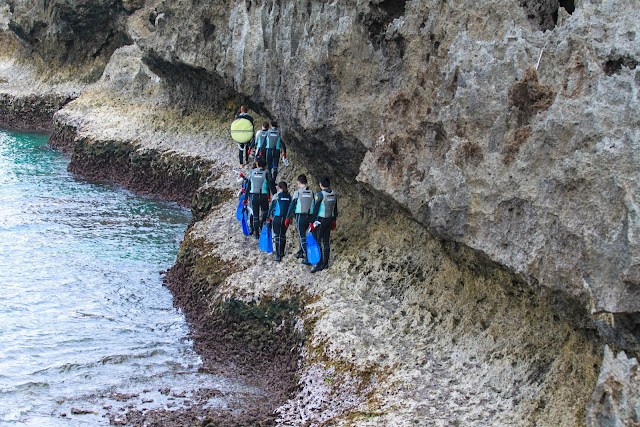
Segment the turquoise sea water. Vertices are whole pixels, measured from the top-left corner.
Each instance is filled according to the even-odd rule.
[[[47,135],[0,131],[0,424],[39,425],[90,425],[109,424],[103,414],[131,404],[136,408],[162,407],[167,404],[167,396],[158,391],[164,388],[188,392],[199,388],[210,387],[231,393],[239,387],[226,380],[197,372],[200,360],[193,351],[184,317],[173,308],[171,294],[162,285],[160,271],[172,266],[189,218],[189,212],[174,205],[136,196],[115,186],[77,179],[66,171],[69,157],[46,146]],[[93,415],[71,415],[71,408],[93,411]],[[116,398],[119,392],[137,396],[124,403]],[[222,400],[211,404],[226,405]]]

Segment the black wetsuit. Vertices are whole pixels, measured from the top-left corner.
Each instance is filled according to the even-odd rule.
[[[321,250],[321,260],[319,264],[321,268],[327,268],[330,255],[330,236],[332,224],[336,219],[338,215],[337,200],[335,197],[335,192],[330,189],[324,189],[315,195],[312,217],[321,224],[317,226],[314,231],[314,235]],[[335,201],[332,207],[326,208],[324,198],[330,195],[334,196]]]
[[[279,192],[272,200],[268,216],[270,219],[273,215],[273,232],[275,240],[276,254],[279,258],[284,256],[286,244],[286,233],[287,229],[285,225],[286,215],[289,209],[291,202],[291,195],[287,192]]]
[[[258,168],[251,171],[245,191],[245,200],[251,200],[251,205],[253,212],[253,228],[254,236],[258,239],[262,227],[267,218],[269,207],[269,193],[275,194],[276,190],[271,174],[265,170]],[[255,188],[257,183],[260,188]],[[257,175],[261,175],[259,179]],[[264,178],[262,176],[264,172]]]

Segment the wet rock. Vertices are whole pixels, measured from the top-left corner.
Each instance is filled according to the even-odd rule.
[[[140,396],[137,394],[115,393],[110,397],[113,399],[117,401],[124,402]]]
[[[70,412],[75,415],[82,415],[89,414],[93,414],[94,412],[90,410],[86,410],[74,408],[73,409],[72,407]]]
[[[53,129],[53,114],[73,99],[64,95],[52,95],[45,97],[40,95],[34,96],[26,96],[13,97],[8,95],[0,94],[0,127],[12,129],[19,129],[45,131],[49,131]]]

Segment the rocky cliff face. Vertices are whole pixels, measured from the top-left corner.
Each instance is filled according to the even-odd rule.
[[[73,168],[87,175],[130,170],[123,184],[146,182],[134,164],[152,165],[165,183],[179,175],[187,196],[203,182],[194,205],[198,220],[186,242],[199,242],[196,252],[231,265],[252,250],[228,238],[234,232],[227,220],[234,202],[223,202],[233,189],[234,148],[225,133],[239,103],[247,103],[258,117],[279,119],[294,165],[284,175],[291,183],[299,172],[333,177],[345,208],[334,237],[336,260],[332,271],[314,281],[290,262],[272,277],[258,263],[251,273],[216,269],[213,282],[196,278],[202,272],[197,261],[182,262],[182,281],[205,288],[209,299],[253,301],[300,298],[307,302],[299,316],[309,337],[302,352],[300,394],[281,409],[283,419],[299,422],[355,417],[362,423],[371,418],[392,422],[413,417],[465,422],[582,424],[587,400],[591,397],[604,341],[636,353],[640,347],[639,161],[640,7],[639,0],[501,1],[436,0],[324,2],[229,1],[31,2],[0,0],[3,46],[0,88],[4,94],[25,93],[30,81],[46,82],[46,92],[67,83],[75,70],[85,82],[72,84],[74,100],[56,115],[57,129],[53,141],[74,151]],[[110,160],[122,146],[128,150],[118,163]],[[450,411],[432,412],[443,401],[450,402]],[[21,69],[30,73],[21,86]],[[481,388],[489,394],[468,394]]]
[[[220,2],[214,5],[191,2],[157,2],[151,13],[156,17],[148,35],[136,40],[148,61],[165,68],[183,66],[205,71],[246,96],[280,121],[294,148],[319,167],[314,172],[340,173],[348,182],[358,181],[396,201],[436,236],[464,243],[540,285],[562,290],[583,299],[596,312],[626,313],[640,310],[640,274],[637,209],[638,73],[636,68],[639,58],[637,1],[578,1],[570,16],[566,7],[540,7],[548,2],[513,2],[425,1],[397,2]]]
[[[144,3],[140,0],[124,1],[115,0],[109,1],[96,0],[66,1],[55,1],[41,0],[33,1],[7,0],[2,2],[5,25],[29,51],[31,61],[36,63],[41,74],[51,79],[59,79],[62,70],[67,71],[67,76],[76,79],[95,80],[100,77],[102,70],[116,48],[132,43],[125,30],[126,16]]]

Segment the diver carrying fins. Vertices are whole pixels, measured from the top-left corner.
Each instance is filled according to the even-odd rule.
[[[330,252],[330,234],[336,227],[336,221],[338,214],[336,193],[330,187],[330,181],[328,177],[325,177],[320,180],[320,185],[321,191],[315,194],[312,215],[315,220],[309,227],[313,234],[307,237],[307,247],[309,262],[313,264],[311,257],[311,246],[316,245],[320,249],[321,255],[311,273],[314,273],[328,268]],[[316,257],[314,252],[314,261]]]
[[[257,161],[257,168],[253,169],[250,173],[246,183],[243,203],[243,207],[249,209],[249,202],[253,217],[253,227],[252,231],[255,238],[259,239],[260,233],[268,215],[270,195],[276,193],[276,191],[272,176],[266,169],[266,160],[260,156]]]

